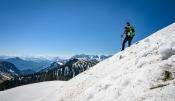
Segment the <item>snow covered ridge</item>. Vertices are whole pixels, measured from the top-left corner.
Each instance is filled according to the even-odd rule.
[[[67,101],[96,101],[100,100],[105,101],[144,101],[142,100],[149,101],[175,101],[175,82],[174,77],[175,73],[175,55],[173,55],[173,48],[171,47],[173,42],[175,42],[175,23],[161,30],[133,45],[122,52],[120,52],[112,57],[98,64],[90,69],[90,70],[83,73],[69,81],[65,86],[61,89],[62,93],[58,94],[58,98],[55,100],[62,101],[60,100]],[[169,54],[162,50],[169,50],[171,54]],[[49,101],[46,99],[42,101]]]
[[[27,94],[25,101],[175,101],[175,22],[169,26],[140,41],[134,44],[130,47],[99,63],[93,67],[72,79],[67,82],[65,82],[58,87],[55,84],[55,90],[54,90],[48,94],[40,94],[40,98],[33,98],[34,94]],[[24,101],[24,95],[20,96],[21,92],[16,89],[20,88],[24,93],[26,90],[20,87],[19,87],[5,91],[0,92],[1,101]],[[30,90],[33,90],[35,92],[39,92],[32,84]],[[48,84],[48,89],[51,82],[47,82]],[[47,87],[45,87],[45,91],[47,91]],[[12,97],[17,96],[19,97]]]

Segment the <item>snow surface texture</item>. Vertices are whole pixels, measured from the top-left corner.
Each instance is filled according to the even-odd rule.
[[[35,94],[30,94],[32,93],[27,94],[26,90],[21,87],[14,88],[6,91],[0,92],[0,97],[1,101],[28,101],[25,99],[30,99],[30,101],[175,101],[175,40],[175,22],[169,26],[140,41],[132,45],[131,47],[127,48],[123,51],[116,54],[112,57],[105,60],[101,62],[95,66],[84,72],[67,82],[61,83],[59,82],[51,92],[48,91],[52,82],[46,82],[45,89],[40,91],[40,89],[34,87],[36,86],[30,84],[31,92],[36,92],[40,97],[34,99]],[[43,92],[47,92],[47,94],[40,93],[38,92]],[[23,92],[17,90],[19,89],[23,90]],[[11,93],[15,92],[15,94]],[[15,98],[12,96],[16,96]]]
[[[44,82],[32,84],[27,85],[18,87],[4,91],[1,91],[0,94],[0,101],[40,101],[46,97],[50,94],[51,94],[57,91],[61,86],[64,82],[62,81],[50,81],[48,82]]]

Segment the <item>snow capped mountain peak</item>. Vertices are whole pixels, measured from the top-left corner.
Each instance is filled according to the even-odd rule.
[[[175,101],[175,50],[175,22],[169,26],[138,42],[134,44],[130,47],[101,62],[88,70],[75,77],[67,82],[64,82],[64,84],[58,83],[58,87],[55,85],[50,93],[46,95],[41,96],[41,95],[34,98],[32,96],[36,94],[32,94],[27,97],[15,97],[22,92],[27,92],[28,90],[23,87],[19,87],[2,92],[0,92],[0,98],[2,98],[2,101],[46,101]],[[34,89],[34,85],[30,85],[29,88],[34,90],[32,91],[37,94],[37,89]],[[52,87],[47,86],[45,92]],[[12,94],[15,92],[15,95]]]
[[[94,60],[101,61],[106,59],[112,56],[110,55],[90,55],[82,54],[78,54],[80,55],[75,55],[71,57],[71,59],[75,59],[84,60]]]

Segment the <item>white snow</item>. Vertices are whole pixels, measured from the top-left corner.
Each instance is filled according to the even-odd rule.
[[[1,91],[0,94],[0,101],[40,101],[46,97],[46,99],[48,95],[53,93],[57,91],[64,83],[63,81],[47,81],[49,82],[44,82],[32,84],[27,85],[14,88],[4,91]]]
[[[19,87],[12,89],[6,91],[0,92],[1,101],[26,101],[30,98],[30,101],[175,101],[175,40],[175,22],[169,26],[140,41],[134,44],[130,47],[121,52],[117,53],[112,57],[105,60],[101,62],[95,66],[75,77],[69,81],[62,84],[54,85],[51,91],[48,90],[52,84],[51,82],[45,82],[44,90],[37,87],[33,85],[30,86],[31,93],[27,94],[23,87]],[[166,72],[167,70],[170,74],[168,78],[166,76]],[[37,84],[41,87],[43,85]],[[44,94],[42,92],[48,92]],[[17,90],[20,89],[21,91]]]

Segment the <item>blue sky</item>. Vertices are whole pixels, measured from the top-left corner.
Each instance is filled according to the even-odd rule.
[[[136,31],[136,35],[133,42],[139,41],[152,33],[174,22],[175,20],[175,1],[173,0],[0,0],[0,53],[5,55],[9,54],[28,55],[64,55],[79,54],[83,53],[88,54],[113,54],[119,51],[121,46],[120,37],[123,32],[123,28],[127,20],[135,27]]]

